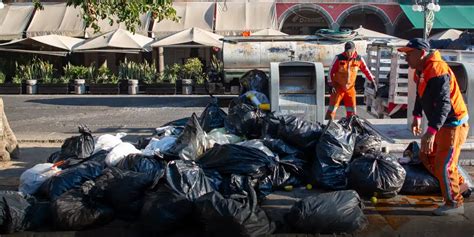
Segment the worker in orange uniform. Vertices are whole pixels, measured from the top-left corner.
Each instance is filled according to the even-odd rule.
[[[406,60],[409,66],[415,70],[414,80],[417,86],[417,94],[413,112],[414,118],[411,127],[414,135],[421,135],[421,119],[423,110],[428,122],[428,127],[421,140],[421,150],[420,157],[426,167],[439,181],[445,204],[433,211],[434,215],[449,215],[464,214],[463,199],[463,193],[470,192],[468,187],[458,170],[458,162],[461,146],[466,140],[469,128],[468,122],[468,112],[456,78],[453,72],[446,62],[442,60],[439,50],[431,51],[429,43],[419,37],[409,41],[406,46],[397,50],[406,53]]]
[[[354,43],[351,41],[345,44],[345,51],[341,54],[337,55],[333,61],[328,78],[329,85],[331,88],[331,92],[329,106],[326,115],[326,119],[334,119],[336,114],[337,108],[342,100],[346,109],[346,115],[349,117],[356,113],[356,98],[355,83],[359,68],[361,70],[369,81],[373,83],[374,88],[377,88],[374,79],[363,58],[357,54]]]

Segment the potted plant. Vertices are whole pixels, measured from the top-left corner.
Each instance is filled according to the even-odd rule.
[[[59,78],[47,77],[42,79],[38,85],[38,89],[37,93],[40,94],[68,94],[69,92],[69,84],[70,80],[63,76]]]
[[[11,82],[6,82],[6,76],[1,71],[0,73],[0,94],[21,94],[22,88],[21,83],[21,79],[18,77],[14,76]]]
[[[224,90],[223,80],[224,76],[223,65],[222,61],[218,60],[216,56],[214,55],[213,54],[211,61],[211,67],[209,72],[208,75],[207,87],[210,94],[224,94],[225,88]]]
[[[182,88],[183,94],[191,94],[193,90],[197,93],[204,91],[205,93],[204,81],[205,83],[205,76],[202,70],[203,65],[198,58],[189,58],[183,66],[182,71]]]
[[[67,65],[63,67],[64,75],[64,80],[68,80],[70,84],[74,86],[70,89],[74,90],[75,95],[76,94],[85,94],[86,92],[86,87],[85,85],[88,73],[89,68],[85,66],[78,66],[68,63]]]
[[[127,91],[128,91],[128,94],[137,94],[138,92],[138,85],[139,81],[142,77],[142,74],[141,65],[137,63],[132,61],[128,61],[125,57],[125,61],[120,63],[119,66],[119,77],[121,80],[120,85],[121,89],[121,93]]]
[[[147,94],[176,94],[176,89],[175,84],[178,77],[179,71],[180,73],[181,68],[179,64],[174,64],[170,66],[165,66],[164,73],[157,75],[156,68],[154,65],[148,70],[144,73],[144,82],[146,84],[145,90]]]
[[[89,68],[89,81],[90,79],[89,92],[92,94],[119,94],[120,90],[119,85],[119,78],[115,75],[104,65],[97,69],[93,64]]]
[[[20,79],[25,82],[26,86],[26,94],[36,94],[38,86],[38,80],[39,80],[45,77],[52,77],[52,66],[47,65],[46,68],[41,68],[43,64],[41,60],[35,57],[32,61],[24,65],[19,65],[21,64],[16,63],[16,73],[15,77]]]

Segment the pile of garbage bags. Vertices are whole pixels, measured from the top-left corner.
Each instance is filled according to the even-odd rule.
[[[296,232],[317,233],[350,233],[364,229],[368,222],[363,212],[361,197],[372,196],[375,192],[381,197],[391,197],[401,192],[412,193],[437,192],[440,186],[421,168],[400,164],[398,159],[381,151],[382,137],[364,120],[356,116],[338,121],[330,121],[325,125],[308,121],[289,115],[277,115],[260,107],[254,100],[248,100],[246,93],[256,95],[261,102],[268,102],[268,79],[264,73],[254,70],[242,78],[242,96],[234,99],[230,105],[228,115],[219,107],[216,100],[211,101],[201,114],[163,125],[152,135],[140,138],[134,143],[124,141],[125,133],[107,134],[96,137],[84,126],[79,127],[79,135],[66,140],[59,151],[52,154],[43,164],[39,164],[24,172],[20,178],[19,192],[0,192],[0,234],[35,229],[49,222],[54,230],[82,230],[105,225],[116,219],[134,222],[146,235],[169,234],[185,228],[196,227],[205,235],[217,235],[230,234],[238,236],[256,236],[272,234],[278,227],[259,204],[271,193],[289,187],[303,187],[311,184],[319,191],[310,196],[297,202],[286,215],[286,224]],[[407,154],[415,157],[416,151],[411,147]]]

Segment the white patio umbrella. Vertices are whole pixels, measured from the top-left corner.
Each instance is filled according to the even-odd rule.
[[[103,34],[87,40],[81,45],[73,49],[74,52],[106,52],[129,53],[137,53],[141,51],[151,51],[150,43],[154,40],[153,39],[139,34],[135,34],[129,31],[121,29],[116,29],[116,30]]]
[[[390,35],[382,33],[368,29],[365,28],[361,26],[353,31],[357,32],[359,37],[366,38],[370,38],[387,39],[397,39],[397,37]]]
[[[70,53],[73,48],[83,43],[84,39],[75,38],[66,36],[51,34],[53,35],[48,35],[31,37],[24,39],[16,40],[2,44],[0,44],[0,51],[18,52],[31,53],[51,55],[64,56]]]
[[[202,29],[194,27],[179,32],[157,41],[150,46],[155,47],[215,47],[222,48],[222,41],[219,39],[224,38],[221,36]]]

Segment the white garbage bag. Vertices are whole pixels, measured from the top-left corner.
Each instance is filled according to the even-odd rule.
[[[102,150],[110,151],[111,150],[118,145],[122,143],[121,137],[122,138],[128,134],[125,133],[117,133],[115,136],[110,134],[105,134],[97,138],[96,141],[93,154],[94,154]]]
[[[142,152],[134,147],[132,144],[124,142],[122,142],[122,143],[113,148],[107,155],[105,161],[108,166],[115,166],[118,162],[126,157],[130,154],[141,154]]]
[[[21,174],[20,179],[19,191],[25,194],[32,195],[37,191],[44,182],[61,170],[59,168],[55,167],[53,163],[44,163],[42,164],[38,164],[31,168],[25,171]]]
[[[159,155],[161,151],[162,152],[165,152],[170,150],[176,142],[177,138],[178,137],[172,136],[168,136],[160,139],[154,138],[152,138],[146,148],[142,150],[143,154],[147,156]]]
[[[242,142],[236,144],[242,146],[255,148],[262,151],[263,152],[268,156],[273,157],[275,157],[275,154],[268,148],[259,140],[253,139],[255,140],[249,140]]]
[[[215,141],[215,143],[223,145],[224,144],[234,144],[242,141],[243,139],[237,135],[231,134],[226,133],[226,132],[225,128],[216,128],[209,132],[208,135],[209,138]]]

